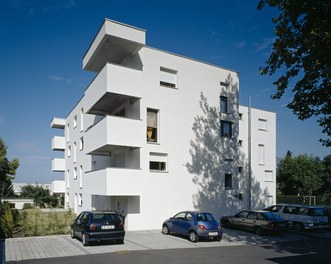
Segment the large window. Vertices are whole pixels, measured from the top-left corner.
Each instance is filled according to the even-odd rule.
[[[221,113],[227,113],[228,111],[228,98],[224,96],[220,96],[220,109]]]
[[[172,70],[161,67],[160,70],[160,85],[172,88],[176,88],[177,86],[177,71]]]
[[[221,121],[221,130],[220,132],[222,137],[232,137],[232,123],[227,121]]]
[[[227,189],[231,189],[232,187],[232,174],[225,174],[225,188]]]
[[[147,109],[147,142],[158,142],[158,111],[153,109]]]

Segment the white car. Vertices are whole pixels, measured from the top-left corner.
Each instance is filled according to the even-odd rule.
[[[307,229],[307,230],[314,229],[324,229],[329,227],[328,222],[328,217],[326,214],[324,207],[320,206],[303,205],[289,204],[277,204],[264,209],[265,210],[270,211],[277,214],[283,218],[283,219],[288,220],[290,226],[291,226],[297,231],[301,231]]]

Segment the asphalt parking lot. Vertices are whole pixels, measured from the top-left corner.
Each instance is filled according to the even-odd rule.
[[[171,235],[163,235],[160,230],[138,231],[130,231],[126,233],[124,244],[103,243],[99,243],[86,247],[82,245],[81,241],[77,239],[73,239],[68,235],[49,236],[39,237],[17,238],[6,239],[6,262],[32,259],[51,258],[92,254],[111,253],[113,252],[124,253],[128,251],[145,250],[170,249],[191,248],[238,246],[252,244],[259,245],[264,244],[269,245],[271,244],[292,241],[299,241],[309,239],[309,236],[319,236],[331,238],[331,232],[309,233],[300,233],[290,232],[277,236],[258,236],[252,233],[242,231],[225,229],[222,242],[208,241],[202,241],[197,243],[193,243],[184,238]]]

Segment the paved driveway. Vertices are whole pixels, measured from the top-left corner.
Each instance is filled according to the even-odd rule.
[[[192,248],[238,246],[248,244],[264,244],[268,245],[288,241],[294,241],[307,239],[307,236],[299,233],[290,233],[278,236],[257,236],[252,233],[234,230],[229,230],[225,229],[222,242],[208,241],[202,241],[197,243],[193,243],[184,238],[171,235],[163,235],[160,230],[142,231],[130,231],[126,233],[124,244],[96,244],[85,248],[80,241],[76,239],[71,239],[69,235],[48,236],[40,237],[18,238],[6,239],[6,261],[17,261],[29,259],[51,258],[92,254],[109,253],[113,252],[124,253],[127,251],[142,250],[167,249]]]

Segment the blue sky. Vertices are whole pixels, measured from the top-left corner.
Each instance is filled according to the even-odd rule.
[[[52,180],[63,179],[63,173],[51,173],[51,158],[60,157],[64,154],[51,151],[51,140],[54,135],[62,135],[62,131],[49,128],[52,117],[66,117],[83,94],[85,89],[93,78],[94,74],[82,70],[82,58],[102,23],[105,17],[147,30],[147,45],[235,70],[240,72],[240,104],[247,105],[249,96],[252,98],[252,107],[277,112],[277,157],[283,157],[289,149],[295,154],[311,154],[322,158],[329,154],[331,150],[321,146],[318,140],[322,135],[316,120],[300,121],[285,107],[292,95],[288,93],[279,101],[270,100],[270,96],[275,90],[272,84],[276,77],[259,76],[259,67],[263,65],[271,49],[271,45],[274,39],[271,17],[276,15],[276,10],[265,9],[261,12],[256,10],[258,0],[232,1],[213,0],[197,1],[129,1],[41,0],[0,0],[0,135],[7,145],[9,159],[18,158],[21,163],[14,182],[48,183]]]

